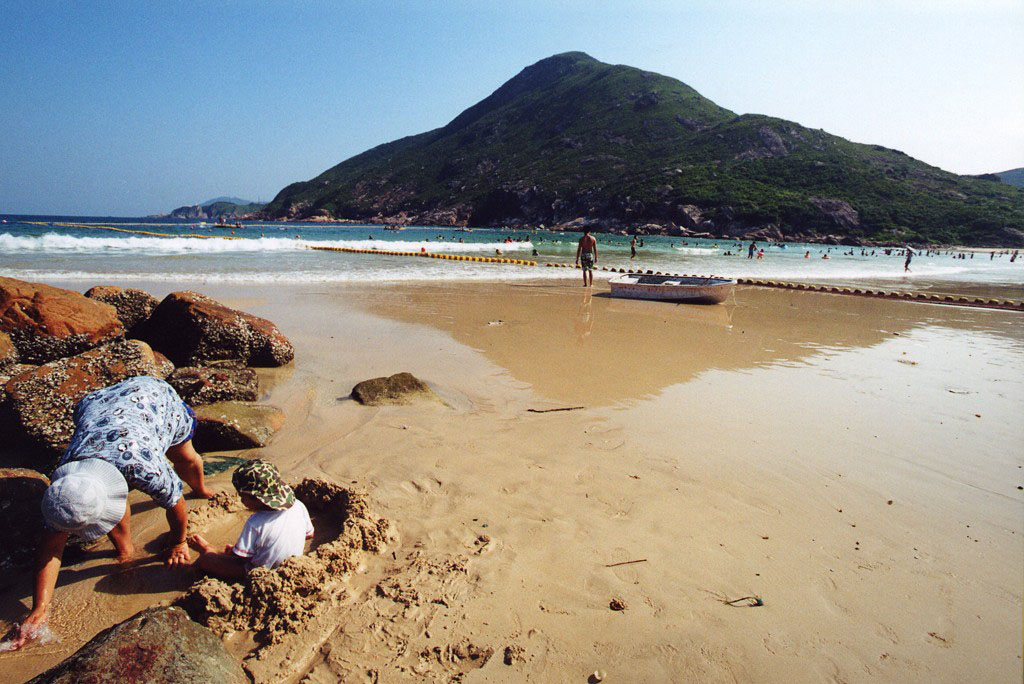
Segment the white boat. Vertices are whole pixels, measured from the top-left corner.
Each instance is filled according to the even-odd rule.
[[[735,280],[723,278],[664,275],[629,274],[617,276],[609,281],[612,297],[702,303],[719,303],[724,301],[732,292],[736,284]]]

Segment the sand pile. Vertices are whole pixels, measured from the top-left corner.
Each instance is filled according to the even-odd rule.
[[[298,633],[306,623],[346,596],[345,580],[358,565],[363,551],[377,553],[384,549],[392,533],[389,521],[375,517],[369,512],[365,494],[322,479],[306,479],[295,487],[296,497],[304,503],[319,525],[329,521],[340,526],[340,532],[335,539],[321,544],[307,555],[290,558],[275,569],[259,568],[252,571],[245,582],[235,584],[212,578],[206,578],[194,584],[178,602],[194,620],[223,636],[234,631],[251,631],[258,644],[266,645],[279,643],[286,635]],[[210,514],[199,513],[196,518],[206,518],[218,511],[236,511],[237,496],[220,495],[210,502]]]

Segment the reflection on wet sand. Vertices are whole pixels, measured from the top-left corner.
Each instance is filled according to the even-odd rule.
[[[479,350],[513,376],[553,400],[584,402],[591,406],[647,397],[710,370],[747,370],[768,365],[799,365],[821,352],[873,346],[892,336],[925,326],[937,326],[1004,337],[1012,344],[1023,345],[1019,314],[961,309],[740,286],[728,304],[705,306],[609,298],[605,292],[544,285],[461,285],[457,288],[440,286],[391,287],[355,293],[348,300],[368,312],[406,322],[428,325],[452,335],[457,341]]]

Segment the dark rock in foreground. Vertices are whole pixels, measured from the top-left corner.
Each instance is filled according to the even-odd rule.
[[[361,404],[373,406],[395,404],[407,404],[418,398],[438,398],[427,385],[410,373],[403,372],[387,377],[380,377],[360,382],[352,389],[352,397]]]
[[[147,319],[155,309],[159,302],[156,298],[141,289],[127,288],[112,286],[96,286],[91,288],[85,293],[85,297],[108,304],[114,307],[129,337],[133,328],[139,323]]]
[[[228,654],[220,640],[210,630],[191,621],[185,611],[176,607],[160,607],[148,609],[119,624],[100,633],[73,655],[53,668],[31,680],[31,683],[150,684],[248,684],[249,680],[237,662]]]
[[[21,373],[11,378],[5,386],[9,407],[22,430],[35,441],[56,453],[67,447],[73,432],[73,413],[75,405],[88,393],[131,377],[143,375],[158,376],[159,371],[152,351],[148,345],[138,340],[120,340],[69,358],[60,359]]]
[[[85,297],[79,293],[47,285],[0,277],[0,331],[8,333],[22,360],[27,363],[43,363],[82,352],[123,336],[124,329],[115,309],[110,305]]]
[[[258,380],[256,372],[249,368],[193,367],[178,368],[167,379],[185,402],[193,406],[225,401],[254,401],[258,399]]]
[[[184,291],[169,294],[157,307],[148,320],[138,326],[137,335],[165,355],[177,366],[192,366],[211,361],[238,359],[252,366],[279,366],[290,362],[294,355],[293,347],[273,322],[222,305],[214,300],[194,292]]]
[[[30,562],[33,558],[43,524],[40,506],[42,495],[49,484],[49,479],[34,470],[17,468],[0,468],[0,518],[9,524],[0,525],[0,572],[14,565]]]
[[[241,402],[227,401],[194,408],[197,418],[197,426],[194,441],[195,448],[200,451],[217,451],[264,447],[284,422],[284,413],[275,407]]]

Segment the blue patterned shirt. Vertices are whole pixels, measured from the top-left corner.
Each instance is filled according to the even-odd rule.
[[[140,376],[90,393],[77,404],[74,414],[74,433],[70,444],[60,461],[60,465],[73,461],[99,458],[115,466],[124,477],[129,487],[146,493],[165,509],[173,508],[182,496],[183,484],[164,454],[169,447],[183,443],[191,436],[194,420],[190,411],[170,385],[156,377]]]

